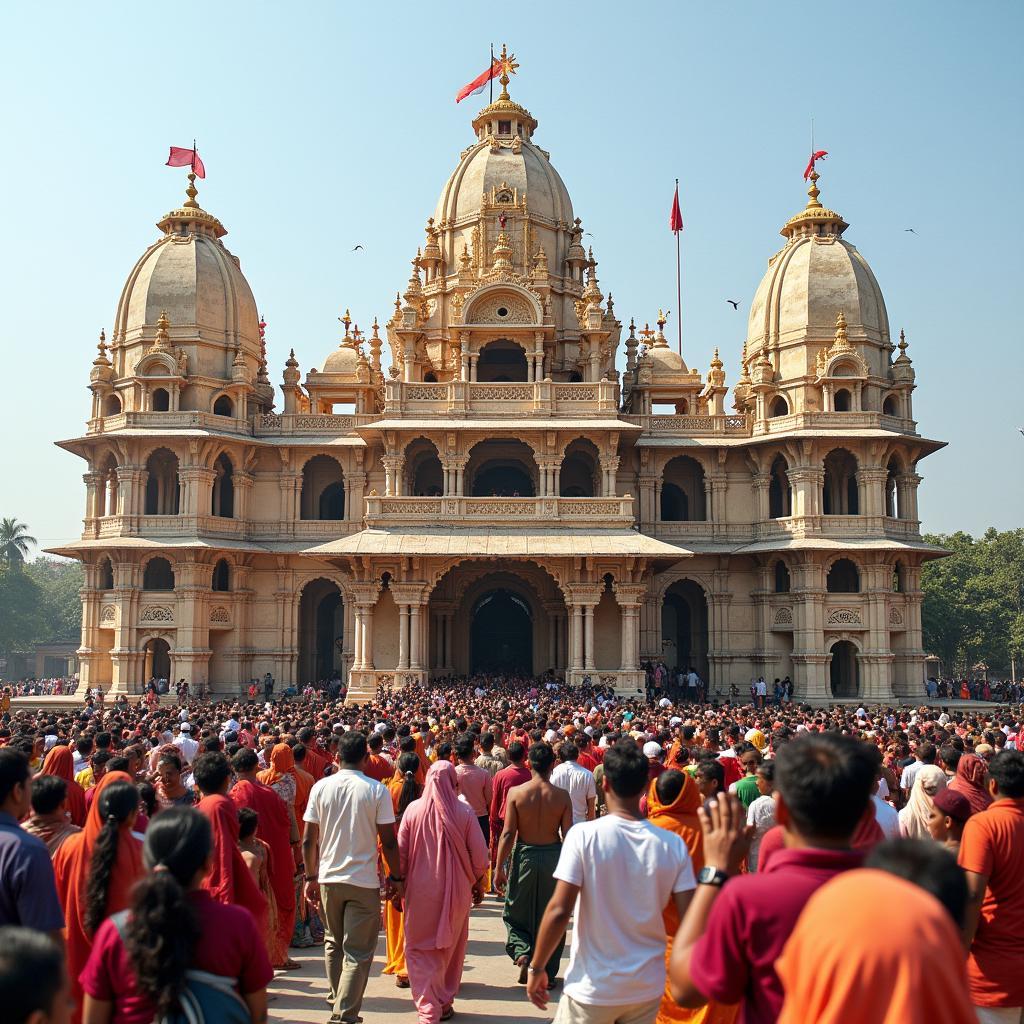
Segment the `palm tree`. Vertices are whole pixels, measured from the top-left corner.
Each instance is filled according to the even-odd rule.
[[[20,568],[29,554],[30,546],[38,544],[36,539],[27,534],[27,526],[13,518],[2,518],[0,522],[0,563],[15,569]]]

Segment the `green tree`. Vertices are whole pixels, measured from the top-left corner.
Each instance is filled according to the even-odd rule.
[[[0,522],[0,563],[11,568],[21,568],[30,553],[30,547],[37,544],[36,539],[27,533],[27,526],[13,518],[2,518]]]
[[[38,586],[28,574],[6,567],[0,567],[0,652],[9,653],[28,650],[35,641],[39,620],[40,595]]]
[[[84,581],[84,572],[81,564],[73,561],[61,561],[45,558],[38,558],[25,566],[25,573],[31,577],[39,589],[40,599],[36,641],[79,640],[82,613],[80,591]]]

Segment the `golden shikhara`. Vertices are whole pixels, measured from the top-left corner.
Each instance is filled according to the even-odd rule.
[[[286,360],[277,409],[256,302],[219,221],[201,208],[191,174],[185,203],[159,221],[160,234],[132,270],[90,373],[92,406],[84,434],[59,443],[88,463],[82,540],[58,550],[85,563],[80,684],[137,693],[154,674],[233,694],[269,671],[281,686],[341,678],[355,700],[378,686],[484,671],[557,674],[636,692],[648,659],[700,673],[712,693],[745,692],[751,678],[791,676],[800,699],[882,699],[918,693],[922,672],[920,568],[937,551],[922,542],[917,507],[918,461],[942,445],[920,435],[911,409],[915,378],[903,333],[896,358],[881,290],[865,259],[844,237],[848,222],[819,202],[818,173],[812,174],[807,207],[784,224],[784,247],[772,257],[751,302],[746,337],[732,339],[739,372],[727,410],[726,369],[717,349],[705,375],[665,341],[666,314],[632,320],[624,331],[564,182],[534,138],[539,122],[507,92],[518,64],[503,46],[500,95],[472,119],[473,137],[444,186],[388,320],[364,332],[346,308],[338,345],[303,376],[294,350]]]

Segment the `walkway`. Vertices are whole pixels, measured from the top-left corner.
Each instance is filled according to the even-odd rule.
[[[462,989],[455,1005],[456,1013],[452,1024],[491,1024],[514,1021],[551,1021],[560,990],[556,988],[547,1013],[540,1012],[527,1000],[524,987],[516,983],[517,971],[504,953],[505,932],[501,917],[501,904],[493,897],[487,897],[484,904],[472,913]],[[326,984],[321,946],[306,950],[291,950],[292,956],[303,964],[302,970],[279,974],[270,985],[270,1021],[326,1024],[330,1015],[326,1002]],[[416,1024],[416,1016],[409,990],[396,989],[393,977],[381,974],[384,962],[384,936],[382,931],[361,1014],[367,1024]],[[562,964],[563,970],[568,963],[568,941]]]

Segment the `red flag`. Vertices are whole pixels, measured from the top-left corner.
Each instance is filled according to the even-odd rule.
[[[670,229],[675,233],[680,232],[683,228],[683,221],[680,208],[678,190],[678,184],[677,182],[670,215]]]
[[[166,166],[176,167],[185,166],[190,166],[193,172],[201,179],[205,179],[205,168],[197,149],[184,148],[171,146],[168,160]]]
[[[814,170],[816,161],[827,157],[827,151],[822,150],[820,151],[813,151],[802,178],[806,181]]]
[[[495,58],[491,66],[472,81],[461,88],[456,95],[456,104],[470,95],[476,95],[482,92],[484,87],[493,79],[499,76],[502,71],[502,63],[500,59]]]

